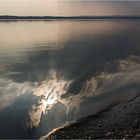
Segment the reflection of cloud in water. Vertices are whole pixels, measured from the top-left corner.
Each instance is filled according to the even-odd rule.
[[[16,83],[11,80],[4,79],[0,79],[0,109],[1,109],[11,104],[15,99],[23,94],[28,94],[32,93],[33,89],[32,84],[28,82],[22,83]]]
[[[47,114],[48,111],[52,109],[52,107],[60,101],[60,97],[65,93],[66,93],[66,90],[70,82],[65,81],[63,80],[59,80],[55,78],[56,79],[47,80],[41,83],[41,85],[33,92],[33,96],[34,95],[39,97],[38,104],[36,105],[34,104],[31,108],[31,109],[28,114],[29,114],[29,118],[30,120],[28,125],[31,127],[37,127],[39,125],[42,113],[45,114]]]
[[[131,57],[125,60],[121,60],[118,62],[120,71],[111,74],[102,72],[102,73],[90,78],[89,80],[85,81],[84,82],[81,87],[79,92],[75,94],[76,93],[65,93],[67,94],[62,96],[64,97],[60,99],[69,109],[68,112],[67,121],[74,121],[74,120],[88,115],[95,114],[103,110],[111,107],[122,102],[128,101],[134,98],[138,95],[140,94],[140,74],[139,70],[140,66],[138,62],[136,61],[139,61],[139,57],[131,56]],[[59,117],[63,117],[61,115],[61,113]],[[55,110],[53,113],[55,114]]]
[[[0,123],[4,121],[0,127],[0,135],[5,134],[5,138],[7,136],[4,132],[8,129],[11,130],[20,128],[21,133],[16,132],[12,133],[17,136],[23,136],[23,134],[25,127],[34,131],[33,135],[29,134],[26,138],[30,135],[31,138],[37,138],[44,134],[44,135],[53,129],[63,124],[67,121],[69,122],[90,114],[95,114],[109,107],[124,101],[126,101],[134,97],[139,93],[140,81],[140,77],[139,40],[138,36],[140,35],[138,28],[139,22],[114,22],[106,21],[101,22],[97,21],[91,22],[73,22],[59,22],[59,31],[57,31],[57,27],[54,29],[56,33],[61,32],[62,34],[58,40],[58,35],[53,36],[53,28],[57,23],[47,22],[39,24],[31,23],[29,30],[24,32],[20,27],[24,26],[25,29],[29,25],[25,22],[25,26],[19,22],[15,29],[18,28],[18,32],[22,33],[21,38],[28,36],[23,41],[13,37],[16,40],[8,40],[12,42],[15,49],[12,49],[12,46],[4,42],[7,47],[11,47],[8,51],[12,50],[15,54],[21,49],[23,55],[19,57],[20,53],[10,59],[10,54],[6,49],[6,54],[1,51],[2,55],[0,61],[0,113]],[[22,50],[22,46],[17,47],[21,43],[25,44],[25,50]],[[11,117],[7,122],[6,118],[10,112]],[[20,122],[25,123],[23,128],[19,126]],[[52,27],[47,33],[49,23]],[[54,47],[54,49],[48,49],[48,47]],[[11,23],[14,27],[17,24]],[[11,126],[15,126],[16,123],[17,127],[9,127]],[[12,37],[10,33],[8,37]],[[43,43],[46,39],[47,43]],[[0,50],[5,49],[4,46]],[[46,32],[43,28],[46,27]],[[29,49],[27,46],[29,42]],[[9,131],[9,137],[11,134]],[[31,46],[30,42],[33,43]],[[15,47],[14,43],[17,44]]]
[[[119,71],[115,73],[110,74],[106,73],[103,72],[97,75],[92,77],[88,80],[83,82],[80,88],[80,89],[81,90],[76,92],[78,93],[72,92],[68,89],[71,88],[71,84],[73,85],[73,82],[68,82],[61,80],[54,79],[52,80],[42,82],[38,89],[35,90],[34,95],[40,97],[37,105],[32,105],[32,109],[29,113],[31,120],[30,124],[31,128],[33,126],[37,127],[39,124],[41,116],[42,113],[47,114],[49,110],[53,109],[53,106],[59,102],[63,103],[69,110],[66,113],[76,110],[76,114],[75,114],[74,118],[80,118],[87,115],[94,114],[106,108],[107,107],[114,105],[123,101],[129,100],[137,95],[139,91],[140,75],[139,71],[140,65],[135,61],[139,61],[140,60],[136,57],[132,56],[131,57],[125,60],[120,60],[118,63]],[[53,102],[52,104],[47,103],[47,99],[48,100],[54,101]],[[68,115],[69,120],[73,120],[73,118],[69,118],[69,116]],[[93,107],[92,111],[91,107]]]
[[[91,114],[95,114],[109,107],[124,101],[127,101],[133,98],[139,94],[140,80],[140,74],[139,72],[140,66],[139,62],[140,60],[138,56],[131,56],[126,59],[124,59],[112,62],[109,66],[115,64],[118,70],[111,73],[104,69],[100,72],[92,75],[87,79],[82,80],[81,84],[79,86],[78,90],[74,88],[79,84],[79,80],[75,79],[72,80],[64,79],[60,76],[57,75],[57,72],[53,71],[50,72],[51,76],[47,79],[42,82],[33,82],[15,83],[14,81],[5,79],[0,79],[0,90],[1,94],[0,101],[1,110],[6,107],[11,105],[16,99],[22,95],[27,95],[32,94],[33,100],[34,100],[30,106],[27,111],[27,127],[39,129],[45,134],[60,124],[64,124],[67,121],[73,121],[77,119]],[[45,122],[48,122],[48,118],[50,123],[45,125]],[[47,118],[42,120],[43,116]],[[40,127],[43,122],[43,128]],[[40,136],[42,133],[36,135]],[[58,118],[54,118],[55,115]],[[52,120],[55,119],[56,121]]]

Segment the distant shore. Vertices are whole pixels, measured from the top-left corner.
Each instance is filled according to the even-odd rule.
[[[4,15],[0,16],[0,21],[38,21],[43,20],[41,21],[45,20],[43,21],[50,20],[139,20],[140,18],[140,16],[66,16],[68,17],[64,16],[13,16]]]

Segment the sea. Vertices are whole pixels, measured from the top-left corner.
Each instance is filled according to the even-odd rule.
[[[30,138],[34,139],[39,138],[60,127],[66,124],[70,124],[90,115],[95,115],[104,110],[110,109],[113,106],[134,99],[140,92],[140,19],[135,19],[107,20],[68,20],[28,21],[0,21],[0,138]]]

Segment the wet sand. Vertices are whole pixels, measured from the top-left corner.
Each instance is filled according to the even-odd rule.
[[[77,121],[76,123],[70,124],[54,131],[47,136],[42,137],[49,140],[50,139],[140,139],[140,99],[139,94],[137,97],[129,101],[121,103],[107,110],[105,110],[95,115],[90,116]]]

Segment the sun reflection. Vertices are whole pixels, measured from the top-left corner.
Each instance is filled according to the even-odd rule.
[[[53,99],[49,99],[45,102],[49,105],[53,105],[55,102],[55,100]]]
[[[38,99],[37,103],[33,104],[31,108],[28,113],[29,120],[28,125],[28,126],[32,128],[33,127],[37,127],[39,125],[42,114],[44,115],[48,113],[53,107],[53,106],[59,102],[62,102],[60,98],[61,98],[61,95],[65,94],[67,89],[67,88],[71,82],[72,81],[66,81],[63,79],[58,79],[55,75],[55,73],[51,73],[52,77],[52,79],[48,79],[46,80],[41,82],[40,86],[34,89],[33,95],[37,97],[38,97]]]

